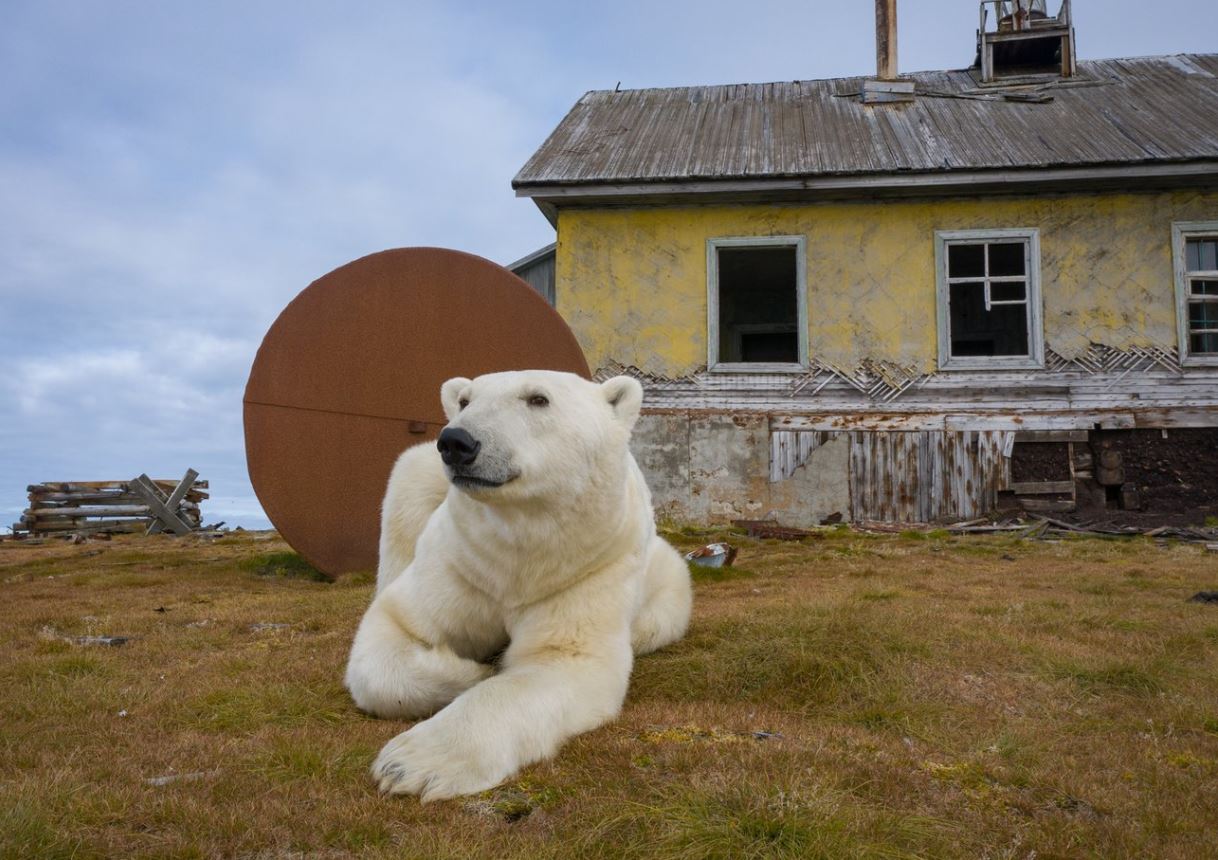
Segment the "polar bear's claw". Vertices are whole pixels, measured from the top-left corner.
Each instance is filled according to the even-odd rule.
[[[456,743],[443,741],[434,731],[428,735],[426,722],[392,739],[382,750],[372,768],[372,774],[381,792],[389,794],[418,794],[424,803],[479,792],[497,785],[502,778],[493,778],[474,765],[471,756]]]

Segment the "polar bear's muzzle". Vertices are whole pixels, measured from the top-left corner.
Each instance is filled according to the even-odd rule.
[[[493,488],[502,486],[519,476],[504,463],[497,462],[498,458],[485,456],[480,459],[479,454],[482,448],[482,443],[466,430],[458,427],[447,427],[441,433],[437,442],[437,447],[453,484],[463,489]]]

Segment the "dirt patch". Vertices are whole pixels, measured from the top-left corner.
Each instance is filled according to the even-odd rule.
[[[1068,442],[1020,442],[1013,447],[1011,461],[1012,480],[1016,482],[1061,481],[1070,479]]]
[[[1151,521],[1171,525],[1205,524],[1207,517],[1218,517],[1218,428],[1191,428],[1166,430],[1112,430],[1091,432],[1091,446],[1098,460],[1101,450],[1120,452],[1126,483],[1137,487],[1141,503],[1140,511],[1107,511],[1109,517],[1140,524]]]

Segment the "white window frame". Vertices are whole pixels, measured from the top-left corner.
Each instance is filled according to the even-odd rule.
[[[1218,354],[1192,355],[1189,348],[1189,321],[1188,306],[1190,298],[1189,279],[1190,273],[1186,271],[1187,259],[1185,248],[1187,239],[1202,238],[1218,238],[1218,221],[1199,221],[1195,222],[1173,222],[1172,227],[1172,244],[1179,354],[1182,364],[1188,366],[1218,366]],[[1190,274],[1218,281],[1218,272],[1203,271]]]
[[[938,365],[941,370],[1001,370],[1040,369],[1044,367],[1044,346],[1043,313],[1040,280],[1039,228],[1012,228],[1006,229],[935,231],[935,255],[937,302]],[[1027,302],[1029,356],[951,356],[950,309],[950,283],[959,281],[985,282],[987,293],[991,281],[1026,280],[1026,294],[1023,302],[996,302],[1014,304]],[[1010,240],[1026,240],[1025,263],[1025,277],[978,277],[949,279],[947,275],[947,244],[984,244]]]
[[[715,372],[742,373],[802,373],[808,368],[808,331],[806,253],[806,237],[802,235],[778,235],[770,236],[728,237],[707,239],[707,368]],[[798,362],[719,362],[719,317],[718,250],[722,248],[743,248],[794,248],[796,256],[796,291]]]

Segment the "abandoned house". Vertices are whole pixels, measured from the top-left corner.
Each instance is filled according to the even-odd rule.
[[[661,513],[694,523],[772,517],[792,526],[816,523],[837,514],[848,520],[929,521],[980,516],[1004,504],[1035,510],[1186,508],[1202,522],[1218,505],[1218,54],[1077,61],[1068,1],[1052,16],[1042,0],[981,3],[976,58],[971,69],[896,75],[895,1],[877,3],[877,77],[585,93],[515,177],[516,194],[533,199],[556,228],[552,296],[599,376],[628,373],[643,379],[648,394],[634,445]]]

